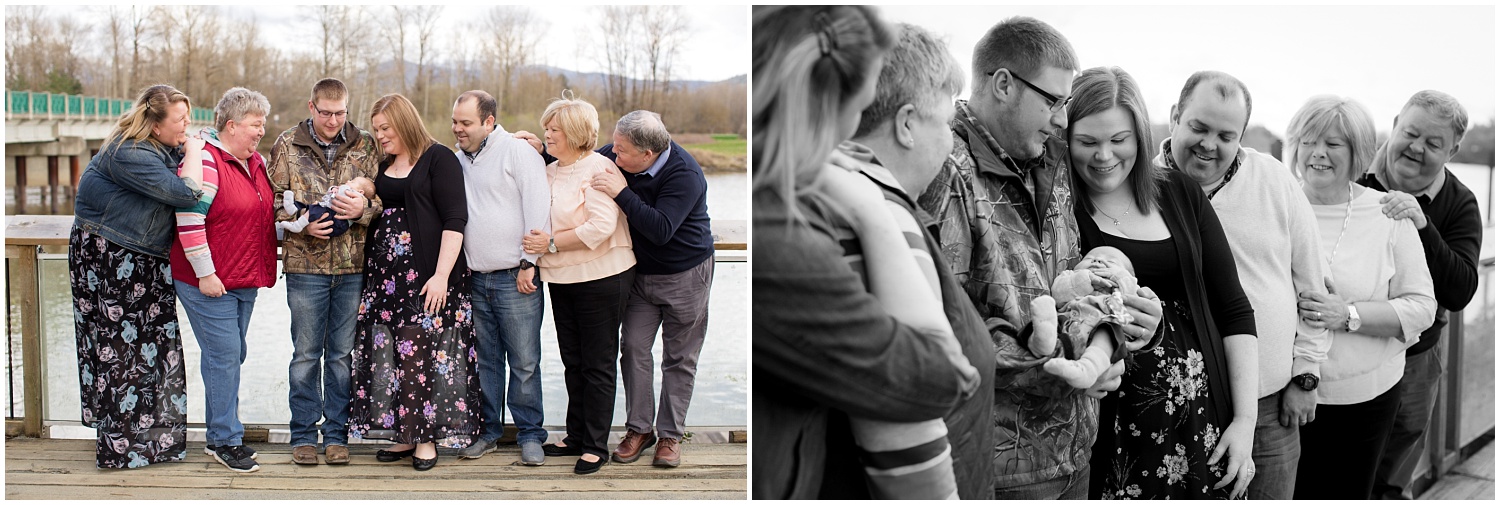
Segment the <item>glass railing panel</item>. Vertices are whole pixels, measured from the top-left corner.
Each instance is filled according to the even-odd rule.
[[[1464,336],[1462,363],[1460,420],[1458,438],[1460,448],[1495,427],[1495,384],[1496,358],[1494,306],[1494,265],[1480,267],[1478,291],[1463,315]],[[1455,321],[1449,324],[1459,324]]]
[[[686,421],[689,426],[747,426],[748,315],[748,263],[738,262],[717,262],[710,302],[709,332],[699,362],[693,403]],[[274,287],[260,290],[247,339],[248,357],[242,368],[240,403],[241,421],[247,424],[282,425],[289,423],[287,367],[291,356],[290,319],[283,278]],[[80,418],[76,348],[66,256],[42,260],[41,285],[45,365],[46,419],[50,422],[77,423]],[[543,324],[543,377],[545,422],[549,426],[563,426],[567,400],[551,314],[551,300]],[[190,422],[203,422],[203,387],[198,365],[201,354],[186,315],[180,308],[178,312],[187,366]],[[19,339],[14,328],[12,342],[16,356],[15,403],[20,404]],[[624,389],[618,389],[614,425],[624,425]],[[661,348],[659,343],[653,350],[659,367]]]

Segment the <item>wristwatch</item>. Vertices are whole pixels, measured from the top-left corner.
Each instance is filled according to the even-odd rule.
[[[528,260],[524,258],[520,260],[519,266],[519,270],[526,270],[535,267],[535,264]]]
[[[1291,382],[1305,391],[1312,391],[1318,388],[1319,381],[1319,377],[1311,373],[1305,373],[1292,378]]]
[[[1348,307],[1347,331],[1352,332],[1358,331],[1362,324],[1361,319],[1354,305],[1350,304]]]
[[[550,253],[557,253],[558,249],[553,238],[549,238],[549,242],[547,250]]]

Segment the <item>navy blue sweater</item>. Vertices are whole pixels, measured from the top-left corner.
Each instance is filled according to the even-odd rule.
[[[639,274],[655,275],[680,273],[699,265],[713,256],[714,248],[706,202],[707,183],[700,165],[677,142],[672,142],[670,150],[662,155],[669,156],[665,166],[654,176],[622,172],[628,184],[614,199],[627,217]],[[599,153],[614,161],[613,143],[597,149]]]
[[[1418,202],[1428,220],[1428,226],[1418,231],[1425,250],[1427,263],[1433,282],[1435,295],[1439,305],[1434,324],[1421,334],[1419,342],[1406,350],[1408,356],[1426,351],[1437,344],[1441,331],[1448,322],[1448,311],[1462,311],[1473,298],[1478,286],[1477,264],[1482,240],[1482,221],[1476,197],[1450,170],[1445,167],[1445,182],[1435,198],[1429,201],[1426,197],[1418,197]],[[1387,190],[1371,173],[1357,181],[1363,185],[1381,191]]]

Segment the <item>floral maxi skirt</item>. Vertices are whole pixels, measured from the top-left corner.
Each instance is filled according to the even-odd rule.
[[[73,297],[83,423],[97,430],[96,466],[100,468],[136,468],[159,462],[181,460],[186,457],[186,383],[182,345],[178,329],[176,301],[168,260],[129,250],[75,226],[70,233],[69,250],[70,285]]]
[[[356,341],[352,356],[352,396],[349,428],[352,435],[362,438],[389,440],[403,444],[436,442],[440,446],[459,448],[468,446],[481,430],[480,394],[468,272],[453,272],[461,278],[449,288],[445,307],[435,314],[425,313],[411,236],[404,208],[387,208],[375,220],[365,254],[364,285],[358,315]]]

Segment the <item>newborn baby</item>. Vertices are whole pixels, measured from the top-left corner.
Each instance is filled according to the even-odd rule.
[[[1032,301],[1033,329],[1028,345],[1037,356],[1050,356],[1055,352],[1059,333],[1073,341],[1088,341],[1087,346],[1075,361],[1060,356],[1044,363],[1043,369],[1066,380],[1073,387],[1086,388],[1094,384],[1100,375],[1114,362],[1123,359],[1123,348],[1111,340],[1110,334],[1123,343],[1124,336],[1117,326],[1132,323],[1134,319],[1125,311],[1123,293],[1136,294],[1138,287],[1131,261],[1124,253],[1114,247],[1102,246],[1090,250],[1073,269],[1060,273],[1052,285],[1052,296],[1039,296]]]
[[[343,185],[332,187],[324,194],[320,200],[310,205],[295,201],[295,193],[290,190],[284,192],[283,205],[285,210],[296,219],[276,223],[277,228],[296,233],[300,233],[310,222],[316,222],[328,214],[333,222],[331,237],[341,236],[351,226],[347,220],[337,218],[331,207],[333,199],[340,193],[347,195],[359,194],[369,198],[374,195],[375,189],[372,182],[364,177],[355,177]],[[305,208],[306,213],[297,214]]]

